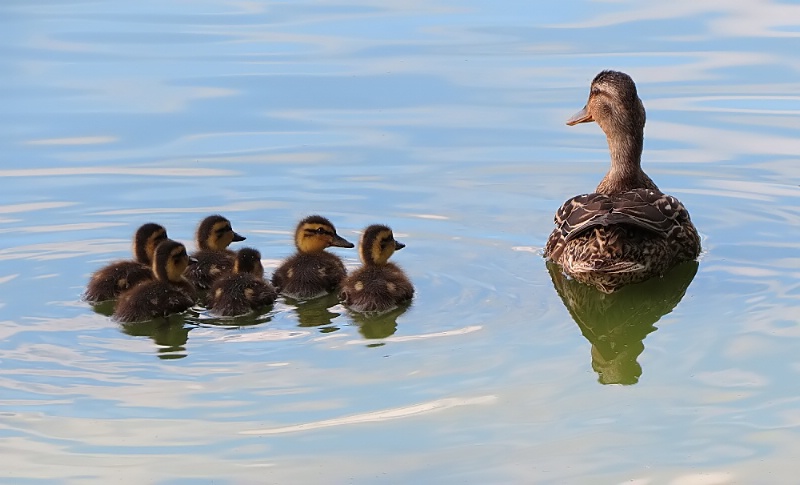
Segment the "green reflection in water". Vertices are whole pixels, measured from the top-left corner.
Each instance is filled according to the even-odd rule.
[[[303,327],[326,327],[319,330],[323,333],[328,333],[339,330],[339,327],[332,325],[332,320],[341,314],[331,310],[331,307],[338,305],[338,297],[334,292],[314,299],[306,300],[296,300],[289,298],[285,298],[286,303],[295,306],[295,310],[298,316],[298,326]]]
[[[105,316],[110,317],[112,316],[115,308],[116,300],[106,300],[108,301],[97,302],[99,303],[90,304],[90,306],[95,313]]]
[[[388,312],[380,314],[366,314],[354,312],[349,312],[352,319],[358,324],[360,332],[365,339],[383,339],[391,336],[397,331],[397,319],[408,310],[411,305],[410,302],[398,307]],[[384,345],[383,343],[376,343],[369,346],[377,346]]]
[[[145,336],[150,338],[160,347],[158,350],[158,357],[162,359],[177,359],[186,357],[186,345],[190,328],[185,326],[185,320],[183,315],[173,315],[166,318],[159,318],[149,321],[129,323],[122,323],[121,328],[123,332],[131,336]]]
[[[592,368],[598,373],[598,381],[603,384],[618,384],[629,385],[637,383],[643,371],[636,359],[644,350],[643,340],[650,333],[656,330],[655,323],[664,315],[672,311],[681,300],[697,272],[698,263],[693,261],[680,264],[661,277],[625,287],[611,294],[605,294],[591,287],[564,276],[558,265],[548,262],[547,267],[556,290],[586,339],[591,343]]]

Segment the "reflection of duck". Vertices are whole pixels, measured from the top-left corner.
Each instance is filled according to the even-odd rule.
[[[264,270],[262,265],[260,252],[252,248],[242,248],[237,252],[232,273],[222,277],[213,284],[209,293],[209,302],[208,307],[213,315],[226,316],[233,316],[242,315],[269,306],[275,301],[277,294],[272,285],[263,279]]]
[[[547,264],[554,287],[584,336],[592,345],[592,367],[598,373],[600,382],[604,384],[636,384],[643,370],[635,359],[644,351],[643,339],[657,328],[653,326],[662,316],[672,311],[682,299],[698,268],[698,262],[690,261],[679,264],[671,269],[663,276],[623,288],[613,294],[607,294],[565,276],[556,264]]]
[[[337,294],[331,293],[318,298],[307,300],[296,300],[289,298],[285,299],[287,303],[295,306],[295,311],[298,317],[298,326],[302,327],[327,327],[320,331],[325,333],[338,330],[338,327],[328,327],[332,322],[332,320],[341,314],[330,310],[339,304]]]
[[[384,225],[371,225],[364,230],[360,241],[359,254],[363,265],[344,280],[339,297],[348,308],[357,312],[380,313],[394,309],[399,305],[412,299],[414,292],[414,287],[405,274],[398,266],[388,261],[395,251],[402,249],[405,245],[395,240],[391,229]]]
[[[161,359],[177,359],[185,356],[186,345],[190,328],[185,327],[183,316],[178,315],[174,315],[164,320],[152,320],[140,322],[126,323],[121,324],[122,331],[131,336],[145,336],[151,338],[155,343],[161,347],[158,352]]]
[[[397,319],[409,309],[411,303],[408,301],[393,309],[383,313],[377,314],[367,314],[355,312],[349,314],[359,326],[359,330],[365,339],[380,339],[388,337],[394,334],[397,329]]]
[[[246,238],[233,231],[230,221],[221,215],[212,215],[205,218],[198,226],[196,233],[196,243],[198,250],[191,255],[198,262],[188,268],[185,276],[197,289],[208,289],[216,279],[230,272],[234,266],[235,253],[227,248],[233,242],[244,241]]]
[[[284,261],[275,271],[272,278],[272,283],[279,292],[294,299],[309,299],[318,297],[335,290],[346,276],[346,270],[343,263],[339,257],[324,250],[331,246],[350,248],[355,246],[337,234],[334,226],[328,219],[314,214],[302,220],[298,225],[295,232],[295,243],[297,250],[295,254]]]
[[[194,305],[195,293],[193,286],[183,277],[183,273],[192,261],[187,254],[184,245],[172,240],[166,240],[157,246],[154,257],[153,268],[156,280],[143,282],[121,295],[113,316],[120,322],[135,322],[148,320],[158,317],[163,317],[176,313],[181,313]]]
[[[84,299],[90,302],[99,302],[117,298],[121,293],[131,288],[140,282],[153,279],[151,267],[154,252],[159,243],[167,239],[167,232],[163,226],[153,223],[148,223],[143,225],[135,232],[133,243],[133,251],[136,261],[118,261],[101,268],[92,275],[84,295]]]
[[[555,228],[546,244],[545,257],[561,265],[565,273],[580,281],[593,285],[605,292],[612,292],[624,285],[642,281],[662,274],[675,264],[696,259],[700,252],[700,239],[686,209],[676,198],[662,193],[641,168],[645,111],[633,81],[627,74],[614,71],[603,71],[594,78],[586,106],[566,122],[571,125],[595,120],[606,134],[611,155],[611,168],[597,187],[595,193],[580,195],[566,201],[556,213]]]

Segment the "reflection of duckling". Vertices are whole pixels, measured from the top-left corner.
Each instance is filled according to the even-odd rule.
[[[268,306],[275,301],[277,294],[272,285],[263,279],[264,270],[262,265],[260,252],[251,248],[242,248],[237,253],[232,273],[222,277],[213,284],[210,291],[210,301],[208,306],[213,314],[221,316],[237,316]]]
[[[188,256],[184,245],[172,240],[166,240],[157,246],[154,257],[153,270],[156,280],[143,282],[121,295],[113,316],[120,322],[137,322],[182,312],[194,305],[195,295],[194,287],[183,276],[184,271],[193,261]]]
[[[383,225],[372,225],[365,229],[360,242],[359,252],[363,266],[354,272],[343,282],[340,297],[344,304],[352,310],[359,312],[384,312],[395,308],[400,304],[412,299],[414,292],[413,286],[402,270],[388,260],[396,250],[402,249],[405,245],[395,240],[390,228]]]
[[[359,331],[365,339],[383,339],[391,336],[397,331],[397,319],[407,311],[410,305],[410,301],[404,303],[393,309],[382,313],[362,313],[352,312],[350,315],[357,325],[358,323]],[[381,344],[371,344],[374,345],[383,345]]]
[[[199,225],[196,232],[196,243],[198,250],[191,255],[197,260],[197,264],[190,266],[186,274],[187,279],[198,289],[208,289],[216,279],[232,270],[235,258],[235,253],[227,248],[232,242],[244,241],[246,238],[233,231],[229,220],[220,215],[212,215],[204,219]]]
[[[84,299],[91,302],[98,302],[117,298],[122,292],[131,288],[142,281],[153,280],[151,265],[155,249],[159,243],[167,239],[167,232],[163,226],[153,223],[148,223],[141,226],[134,235],[133,250],[136,260],[114,262],[98,270],[92,275],[84,295]]]
[[[314,214],[304,219],[298,224],[295,234],[295,244],[298,251],[282,263],[273,274],[272,283],[280,293],[295,299],[307,299],[319,297],[336,289],[346,275],[346,270],[340,258],[324,250],[328,247],[333,246],[347,248],[351,248],[355,246],[338,235],[332,223],[328,219]]]
[[[586,106],[567,121],[568,125],[595,121],[606,134],[611,154],[611,168],[593,193],[576,196],[566,201],[557,212],[555,218],[556,227],[548,240],[544,254],[546,258],[561,265],[564,272],[579,281],[593,285],[607,294],[627,284],[640,282],[663,273],[678,263],[696,259],[701,249],[700,239],[687,210],[679,200],[663,193],[641,168],[645,111],[633,81],[627,74],[614,71],[603,71],[594,78]]]

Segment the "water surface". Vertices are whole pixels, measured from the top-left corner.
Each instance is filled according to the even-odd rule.
[[[642,4],[638,2],[576,2],[542,6],[529,2],[183,2],[53,1],[5,1],[0,8],[0,174],[4,196],[0,204],[0,328],[2,464],[6,481],[157,483],[376,483],[792,483],[795,479],[800,404],[794,383],[798,380],[800,193],[799,64],[795,53],[800,6],[772,2]],[[388,223],[408,247],[394,256],[417,286],[412,307],[368,322],[348,314],[333,298],[303,303],[281,300],[267,312],[230,322],[195,311],[164,322],[121,326],[79,300],[89,274],[105,262],[129,256],[131,233],[144,221],[164,223],[171,237],[190,243],[198,220],[212,212],[224,213],[263,255],[268,272],[292,251],[292,228],[305,214],[324,213],[349,240],[370,223]],[[648,112],[644,166],[661,188],[684,201],[704,239],[702,260],[650,284],[601,299],[550,274],[540,254],[560,202],[596,186],[608,166],[605,138],[596,125],[564,126],[566,118],[584,105],[590,80],[603,68],[623,69],[635,78]],[[356,251],[336,250],[350,268],[358,266]]]

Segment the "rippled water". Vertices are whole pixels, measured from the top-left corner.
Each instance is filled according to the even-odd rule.
[[[11,0],[0,4],[1,287],[0,306],[0,448],[5,479],[154,483],[440,482],[479,483],[793,483],[800,449],[797,346],[800,341],[800,187],[800,66],[796,54],[800,6],[771,2],[564,2],[544,7],[534,2],[243,2],[223,1],[99,2]],[[322,212],[351,240],[370,222],[388,223],[407,247],[393,258],[412,278],[418,293],[410,309],[367,321],[355,319],[331,298],[300,304],[283,300],[265,314],[230,322],[195,313],[158,324],[119,325],[79,300],[89,274],[107,261],[128,256],[134,228],[149,220],[164,224],[173,238],[190,242],[197,222],[208,213],[223,212],[264,256],[268,271],[292,251],[291,233],[298,218]],[[604,67],[631,73],[648,110],[644,166],[661,188],[684,201],[705,241],[701,262],[605,298],[550,274],[540,254],[556,209],[565,198],[592,189],[608,167],[605,140],[597,125],[564,126],[565,119],[584,104],[590,80]],[[351,268],[358,265],[355,251],[336,250]]]

